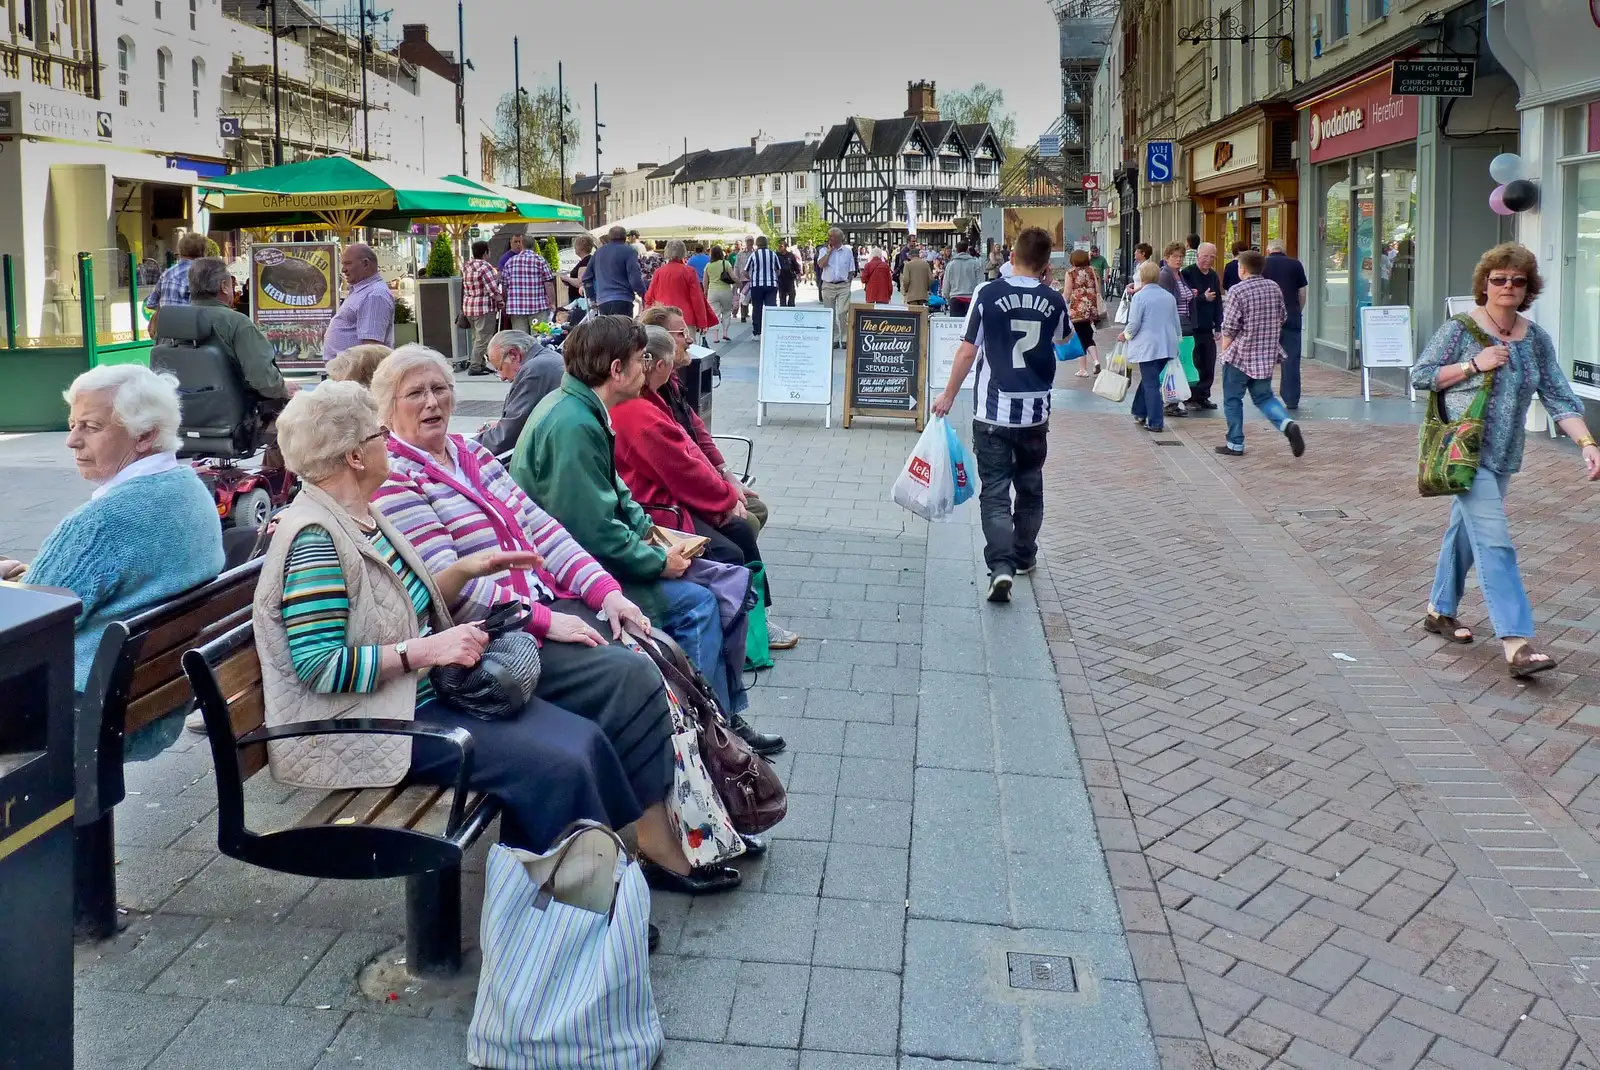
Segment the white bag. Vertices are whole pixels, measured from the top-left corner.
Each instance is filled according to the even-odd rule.
[[[1164,404],[1180,403],[1189,400],[1191,392],[1181,361],[1174,358],[1167,362],[1162,374],[1161,384]]]
[[[673,718],[672,742],[675,761],[675,781],[667,800],[667,808],[673,820],[684,852],[691,864],[697,866],[724,863],[744,853],[747,847],[736,830],[701,756],[698,729],[684,714],[676,695],[668,688],[667,695]]]
[[[1120,300],[1118,308],[1114,317],[1114,323],[1121,325],[1127,325],[1130,315],[1130,302],[1128,296],[1124,295]]]
[[[1092,389],[1095,394],[1110,401],[1119,403],[1124,400],[1129,386],[1129,378],[1122,372],[1113,370],[1109,365],[1100,371],[1096,377]]]
[[[615,833],[592,821],[576,822],[545,855],[494,845],[488,858],[480,937],[483,958],[475,1009],[468,1031],[468,1063],[496,1070],[648,1070],[658,1059],[665,1041],[651,989],[648,958],[649,891],[642,872]]]
[[[931,521],[948,520],[955,511],[955,489],[946,423],[944,417],[935,417],[927,425],[892,488],[893,501],[919,516]]]

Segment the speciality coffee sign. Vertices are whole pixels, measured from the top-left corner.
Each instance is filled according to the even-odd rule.
[[[853,306],[850,324],[850,343],[847,355],[844,427],[849,427],[853,415],[913,418],[920,431],[925,419],[925,387],[927,360],[927,313],[920,309]]]
[[[1307,112],[1310,162],[1317,163],[1416,139],[1418,132],[1418,101],[1407,97],[1394,95],[1390,90],[1391,71],[1387,68],[1373,73],[1345,88],[1304,107]]]

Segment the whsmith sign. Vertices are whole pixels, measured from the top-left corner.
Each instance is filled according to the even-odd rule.
[[[1418,105],[1415,100],[1393,94],[1389,87],[1391,69],[1387,66],[1301,105],[1300,109],[1307,113],[1307,132],[1310,162],[1314,164],[1416,139],[1418,132]]]

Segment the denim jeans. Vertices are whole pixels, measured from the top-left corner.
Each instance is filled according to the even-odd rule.
[[[1132,416],[1145,420],[1151,431],[1164,431],[1164,404],[1161,387],[1161,377],[1167,362],[1165,359],[1139,362],[1136,366],[1141,379],[1135,384],[1132,405]]]
[[[731,713],[739,713],[748,704],[747,699],[736,709],[733,702],[723,652],[724,635],[718,605],[712,592],[705,587],[685,580],[660,580],[660,591],[666,603],[667,617],[656,623],[682,647],[690,660],[710,682],[722,707]]]
[[[973,449],[980,482],[980,515],[985,538],[985,561],[991,573],[1033,567],[1038,556],[1037,536],[1042,525],[1044,501],[1043,466],[1047,455],[1048,425],[1018,428],[1001,426],[973,420]]]
[[[1299,326],[1284,326],[1280,331],[1280,343],[1284,356],[1281,366],[1281,394],[1284,405],[1289,409],[1295,409],[1299,406],[1301,394],[1301,361],[1303,341],[1303,328]]]
[[[1235,452],[1244,452],[1243,396],[1248,392],[1253,402],[1266,418],[1281,432],[1291,420],[1283,404],[1273,393],[1271,379],[1252,379],[1232,363],[1225,363],[1223,370],[1223,408],[1227,424],[1227,446]]]
[[[1435,611],[1444,617],[1457,615],[1468,572],[1476,562],[1480,586],[1496,636],[1530,638],[1535,634],[1532,610],[1519,570],[1515,548],[1511,543],[1503,501],[1511,478],[1480,467],[1470,490],[1454,497],[1449,524],[1443,538],[1430,599]]]

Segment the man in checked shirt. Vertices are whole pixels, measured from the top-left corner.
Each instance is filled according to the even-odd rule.
[[[525,249],[506,261],[502,273],[505,312],[510,321],[510,329],[529,333],[534,322],[544,322],[550,320],[554,304],[555,277],[543,255],[532,249]]]
[[[1290,418],[1281,400],[1273,394],[1272,377],[1275,366],[1281,361],[1280,331],[1287,314],[1280,287],[1262,276],[1264,257],[1258,250],[1246,250],[1238,256],[1241,281],[1227,291],[1219,351],[1223,369],[1223,407],[1227,423],[1227,444],[1215,448],[1218,455],[1238,456],[1244,453],[1243,397],[1247,391],[1256,406],[1288,440],[1294,457],[1300,457],[1305,451],[1304,437],[1298,424]]]

